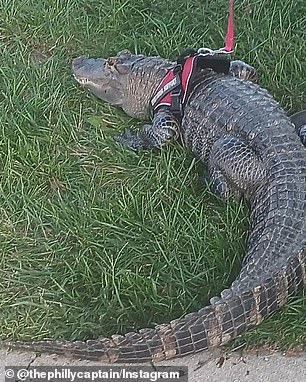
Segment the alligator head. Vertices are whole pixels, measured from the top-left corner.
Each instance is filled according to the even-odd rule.
[[[164,76],[167,70],[172,64],[158,57],[146,57],[142,55],[133,55],[129,51],[125,50],[118,53],[115,57],[105,58],[89,58],[82,56],[74,59],[72,63],[72,71],[75,78],[79,83],[99,98],[113,105],[121,106],[128,115],[139,118],[147,118],[149,114],[149,102],[155,90]]]

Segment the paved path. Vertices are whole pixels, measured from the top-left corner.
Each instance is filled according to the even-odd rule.
[[[160,365],[187,365],[189,372],[189,382],[266,382],[306,382],[306,353],[289,353],[285,355],[276,352],[263,354],[262,350],[260,355],[253,352],[246,352],[242,357],[241,353],[233,353],[225,358],[219,353],[204,352],[192,356],[160,363]],[[63,358],[56,356],[44,355],[37,357],[32,353],[7,352],[4,350],[0,350],[0,382],[4,381],[4,366],[26,366],[32,361],[32,366],[47,366],[56,365],[61,366],[76,365],[83,366],[98,365],[97,363],[86,361],[80,361]],[[13,379],[10,381],[14,382],[17,380]]]

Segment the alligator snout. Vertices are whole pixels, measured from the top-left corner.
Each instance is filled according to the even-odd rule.
[[[78,57],[74,59],[73,58],[72,64],[72,68],[73,72],[77,71],[79,69],[83,66],[84,66],[84,63],[87,58],[86,56],[82,56]]]
[[[96,59],[92,58],[89,58],[85,56],[81,56],[74,59],[73,58],[72,65],[72,71],[74,75],[77,80],[83,79],[87,79],[88,80],[93,81],[96,79],[103,77],[104,65],[106,60],[105,60],[101,58]]]

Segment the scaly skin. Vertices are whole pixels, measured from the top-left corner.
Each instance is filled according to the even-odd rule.
[[[284,305],[290,296],[302,289],[306,281],[306,152],[295,132],[294,126],[281,108],[266,91],[255,84],[229,75],[215,74],[205,70],[202,82],[195,88],[188,100],[181,126],[175,120],[170,113],[162,109],[155,115],[152,125],[146,125],[137,132],[126,131],[117,140],[132,149],[146,149],[159,146],[180,135],[187,146],[208,168],[214,190],[225,197],[241,194],[249,201],[251,213],[250,218],[250,229],[245,256],[240,273],[229,289],[222,291],[220,297],[212,297],[211,304],[196,312],[166,324],[128,334],[84,342],[43,341],[30,343],[14,342],[8,343],[11,347],[54,353],[106,362],[128,362],[159,361],[200,351],[212,347],[224,344],[249,328],[260,323],[266,317]],[[171,63],[162,59],[131,56],[126,52],[109,61],[91,62],[90,66],[95,68],[97,81],[90,76],[92,72],[84,59],[74,62],[73,70],[77,79],[101,98],[120,106],[130,115],[144,117],[149,113],[148,101]],[[88,81],[83,80],[88,70]],[[105,96],[103,89],[108,89]]]

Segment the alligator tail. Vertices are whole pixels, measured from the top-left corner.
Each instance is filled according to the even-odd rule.
[[[302,250],[298,255],[290,258],[285,267],[259,282],[254,282],[254,286],[241,293],[234,293],[232,288],[224,290],[219,297],[211,298],[211,304],[194,313],[189,314],[180,319],[174,320],[167,324],[159,325],[152,329],[142,329],[137,332],[129,333],[124,336],[115,335],[110,338],[95,340],[69,342],[51,341],[29,342],[6,342],[5,345],[11,348],[29,350],[37,352],[57,354],[80,359],[86,359],[109,363],[138,362],[152,361],[156,362],[193,353],[224,344],[242,333],[248,328],[258,324],[266,317],[284,305],[290,295],[296,294],[306,283],[306,250]]]

